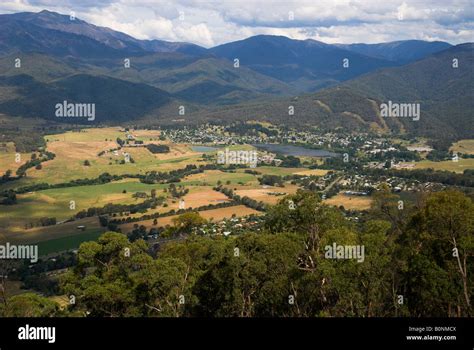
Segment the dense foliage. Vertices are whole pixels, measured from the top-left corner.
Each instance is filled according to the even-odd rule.
[[[190,232],[204,222],[196,213],[188,213],[174,221],[174,231],[189,238],[163,244],[155,255],[150,253],[148,245],[141,239],[130,240],[123,234],[112,232],[105,233],[97,241],[82,243],[77,256],[77,263],[61,277],[60,288],[73,302],[62,311],[51,301],[40,296],[25,295],[9,298],[0,308],[0,313],[6,316],[29,315],[56,315],[60,312],[72,315],[105,316],[203,316],[211,317],[230,316],[242,317],[253,316],[357,316],[361,317],[410,316],[472,316],[472,306],[474,262],[474,203],[460,192],[448,191],[431,194],[415,206],[397,207],[396,197],[383,189],[376,196],[370,218],[356,224],[346,219],[339,209],[323,205],[314,193],[300,191],[294,195],[284,198],[267,212],[262,231],[227,236],[199,236]],[[325,250],[335,243],[342,245],[358,245],[366,248],[363,260],[327,258]]]
[[[166,153],[170,152],[170,150],[169,146],[165,145],[149,144],[147,144],[146,147],[150,152],[155,154],[158,153]]]

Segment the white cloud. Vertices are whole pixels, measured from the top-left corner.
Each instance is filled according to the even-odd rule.
[[[198,43],[204,46],[212,46],[216,43],[213,40],[211,32],[208,28],[206,24],[201,23],[197,25],[192,25],[188,27],[177,27],[176,33],[179,38],[183,38],[182,42],[183,41]]]
[[[270,0],[244,0],[236,1],[214,0],[85,0],[78,1],[68,0],[3,0],[0,6],[0,13],[8,13],[24,11],[38,11],[45,9],[66,13],[74,10],[77,16],[94,24],[125,32],[140,39],[155,39],[192,42],[207,47],[245,38],[252,35],[263,34],[283,35],[298,39],[311,38],[331,43],[371,42],[390,41],[414,38],[430,40],[438,39],[456,43],[473,41],[474,15],[471,0],[333,0],[288,0],[284,1]],[[184,12],[184,20],[179,19],[180,10]],[[292,21],[289,17],[290,10],[295,17]]]

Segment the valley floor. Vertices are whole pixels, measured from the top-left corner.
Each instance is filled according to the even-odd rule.
[[[96,215],[91,217],[77,216],[91,208],[103,208],[109,205],[137,206],[152,198],[161,198],[158,206],[132,211],[125,209],[108,213],[109,219],[115,221],[122,233],[129,233],[141,225],[147,230],[172,226],[179,210],[198,210],[202,217],[216,224],[234,218],[263,213],[248,204],[239,202],[214,188],[218,185],[233,192],[238,198],[248,198],[263,205],[275,205],[286,195],[293,194],[304,186],[291,180],[292,175],[319,183],[324,194],[329,192],[333,186],[339,187],[350,180],[342,180],[341,174],[327,169],[309,168],[309,164],[321,164],[321,160],[311,159],[297,167],[285,167],[261,164],[255,168],[240,168],[230,171],[223,169],[211,169],[179,178],[175,185],[182,194],[178,195],[171,192],[170,183],[144,183],[137,177],[152,172],[168,172],[177,171],[191,165],[199,167],[215,164],[215,157],[220,147],[194,146],[188,143],[174,142],[164,138],[158,130],[130,130],[118,127],[84,129],[45,136],[46,151],[54,153],[54,159],[42,162],[40,167],[28,168],[24,177],[1,185],[2,190],[25,188],[29,186],[32,190],[18,192],[15,205],[3,205],[0,214],[0,241],[22,243],[40,243],[41,251],[44,255],[59,251],[77,248],[81,242],[94,239],[107,230]],[[350,194],[337,190],[325,199],[325,203],[354,211],[368,210],[373,202],[371,197]],[[425,160],[414,163],[399,163],[398,168],[416,169],[431,168],[458,172],[474,168],[474,159],[460,159],[459,162],[433,162]],[[0,173],[10,170],[14,172],[33,157],[40,157],[38,152],[20,154],[19,160],[11,142],[0,149]],[[103,173],[119,176],[119,179],[104,183],[73,186],[69,182],[81,179],[96,179]],[[280,185],[271,186],[260,183],[263,176],[289,177]],[[152,153],[146,146],[151,144],[168,146],[169,153]],[[231,150],[251,150],[255,148],[248,145],[226,145]],[[464,140],[453,147],[466,149],[472,146],[471,140]],[[52,188],[36,190],[33,186],[48,183]],[[45,224],[44,218],[54,218],[53,222]]]

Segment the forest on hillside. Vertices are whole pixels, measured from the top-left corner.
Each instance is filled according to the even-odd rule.
[[[399,317],[472,317],[472,297],[474,290],[474,202],[461,192],[451,190],[419,196],[415,204],[403,207],[394,194],[382,189],[375,194],[374,204],[364,220],[353,222],[346,219],[340,209],[322,204],[318,196],[310,191],[300,191],[283,199],[265,214],[261,229],[238,235],[209,237],[195,234],[193,229],[205,221],[196,213],[185,213],[166,232],[170,236],[187,238],[160,245],[158,251],[150,251],[149,246],[141,239],[131,242],[125,234],[108,231],[97,240],[81,244],[73,266],[59,277],[57,294],[66,295],[69,301],[68,305],[60,305],[52,298],[30,292],[8,298],[0,297],[0,316],[5,317],[32,316],[145,317]],[[328,257],[328,248],[337,245],[364,247],[362,259]]]

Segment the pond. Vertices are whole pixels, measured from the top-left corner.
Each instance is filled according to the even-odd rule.
[[[218,150],[218,148],[209,146],[195,145],[191,145],[191,149],[195,152],[211,152],[217,150]]]

